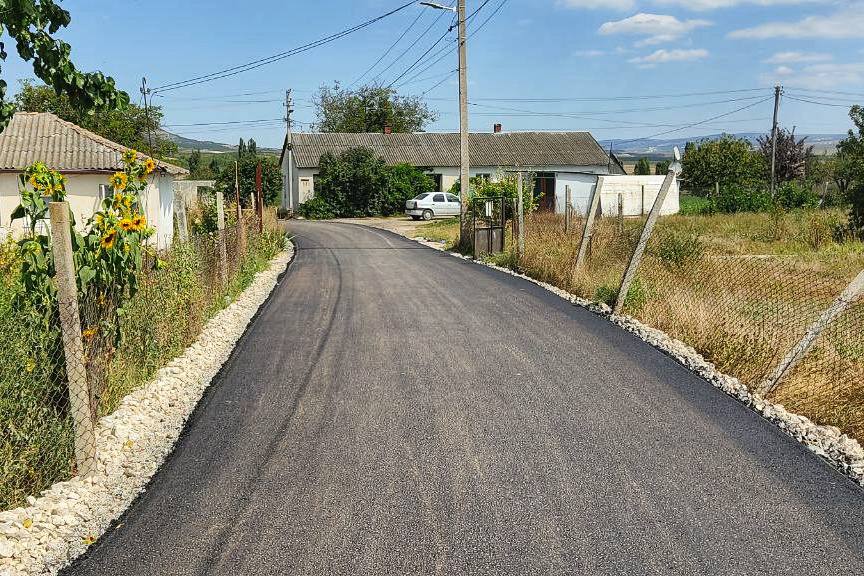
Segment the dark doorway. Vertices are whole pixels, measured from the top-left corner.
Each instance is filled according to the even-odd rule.
[[[434,173],[427,173],[427,175],[434,180],[435,184],[435,191],[446,192],[446,191],[442,189],[442,174]]]
[[[538,172],[535,176],[535,182],[534,197],[540,210],[549,211],[555,211],[555,199],[556,177],[555,173],[549,172]]]

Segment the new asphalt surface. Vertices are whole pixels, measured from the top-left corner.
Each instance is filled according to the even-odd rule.
[[[489,574],[864,575],[864,491],[761,418],[632,335],[528,282],[429,249],[388,232],[350,224],[291,222],[299,251],[293,264],[196,411],[175,451],[131,510],[67,573],[79,575],[264,575]]]

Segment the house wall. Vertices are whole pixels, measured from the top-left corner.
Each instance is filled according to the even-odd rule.
[[[630,176],[616,175],[614,176],[603,176],[601,190],[601,208],[603,215],[610,216],[618,214],[618,193],[622,194],[624,216],[637,216],[649,213],[657,197],[665,176]],[[677,180],[672,184],[662,207],[661,215],[677,214],[680,210],[679,197],[679,186]]]
[[[142,210],[147,218],[149,225],[156,228],[155,241],[158,248],[166,248],[170,246],[173,235],[173,177],[165,174],[154,177],[141,196]],[[75,217],[76,227],[82,230],[93,213],[99,209],[100,200],[99,195],[100,185],[107,184],[109,174],[105,173],[92,173],[88,174],[66,174],[67,200]],[[21,233],[25,228],[24,220],[17,220],[13,225],[10,215],[20,202],[18,173],[1,173],[0,178],[0,235]]]

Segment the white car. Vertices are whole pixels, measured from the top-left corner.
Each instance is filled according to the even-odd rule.
[[[434,218],[448,218],[460,215],[461,206],[460,199],[456,196],[452,194],[439,192],[421,194],[411,200],[406,202],[406,214],[415,220],[431,220]]]

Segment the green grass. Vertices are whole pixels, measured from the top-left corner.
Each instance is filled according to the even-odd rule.
[[[682,194],[680,197],[680,213],[683,215],[691,215],[706,214],[710,212],[711,207],[711,203],[708,199],[701,197]]]

